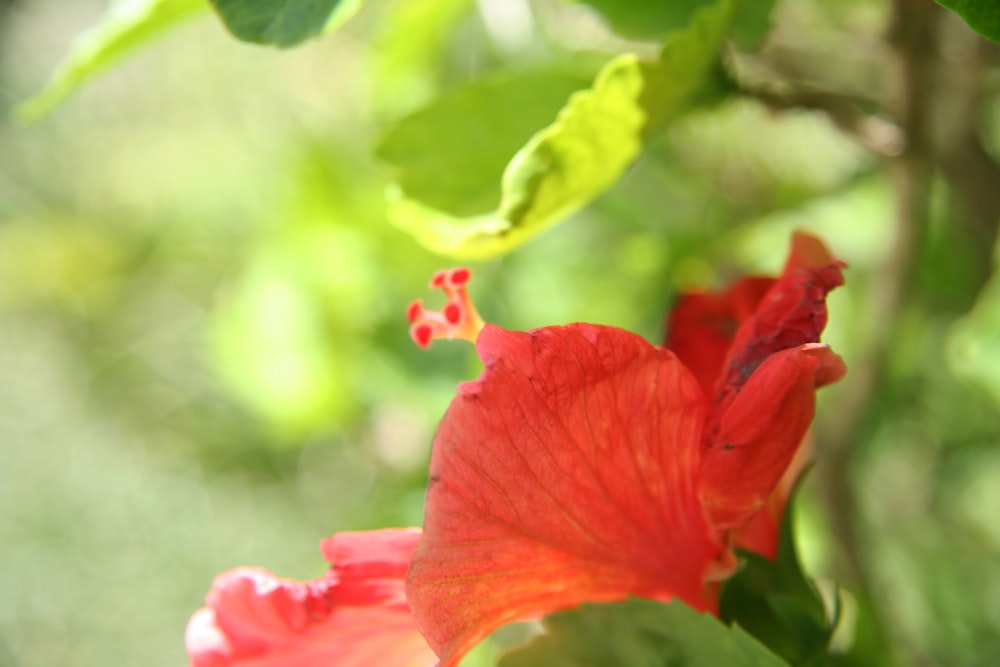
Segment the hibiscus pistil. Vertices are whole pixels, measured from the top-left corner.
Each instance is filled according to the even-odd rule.
[[[474,343],[484,324],[465,288],[472,274],[467,268],[454,268],[437,272],[430,281],[430,288],[443,290],[447,298],[447,304],[439,311],[428,310],[419,299],[412,302],[407,309],[407,318],[411,324],[410,331],[411,338],[420,348],[427,348],[433,339],[462,339]]]

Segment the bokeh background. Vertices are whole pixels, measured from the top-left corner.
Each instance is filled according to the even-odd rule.
[[[53,114],[25,127],[8,119],[13,106],[41,88],[78,34],[100,20],[106,5],[95,0],[4,0],[0,2],[0,294],[0,667],[184,665],[183,628],[218,571],[254,563],[289,577],[308,578],[323,572],[318,540],[339,530],[420,524],[429,441],[457,383],[478,374],[478,361],[466,343],[436,344],[426,353],[410,344],[403,312],[434,271],[455,262],[429,253],[387,220],[384,195],[393,175],[372,152],[390,124],[439,95],[482,78],[556,66],[590,76],[608,56],[634,46],[623,43],[585,6],[551,0],[433,0],[417,12],[409,0],[371,0],[340,31],[286,52],[238,43],[210,13],[192,19],[88,85]],[[719,285],[742,272],[778,272],[792,229],[817,231],[848,264],[847,285],[833,294],[827,339],[847,360],[851,377],[821,394],[815,441],[820,457],[797,507],[800,542],[811,574],[843,585],[864,632],[879,636],[883,664],[995,666],[1000,651],[1000,279],[992,278],[1000,193],[1000,55],[950,14],[931,10],[934,33],[914,100],[927,113],[915,172],[900,159],[901,130],[887,114],[904,71],[894,69],[892,3],[873,0],[785,0],[776,6],[773,33],[760,53],[729,55],[749,80],[792,79],[826,92],[810,100],[753,92],[689,116],[656,141],[618,184],[583,211],[500,260],[474,264],[472,291],[486,320],[514,329],[577,321],[617,325],[661,341],[664,315],[680,288]]]

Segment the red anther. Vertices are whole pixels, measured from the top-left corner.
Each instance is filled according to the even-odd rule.
[[[471,277],[471,273],[469,269],[462,267],[460,268],[456,268],[451,270],[448,275],[448,280],[451,286],[458,287],[465,284]]]
[[[471,276],[470,271],[466,268],[458,268],[449,270],[436,272],[429,283],[432,288],[442,290],[447,298],[447,304],[439,311],[427,310],[419,299],[410,303],[407,309],[407,318],[411,323],[410,334],[416,344],[421,347],[427,347],[432,340],[440,338],[461,338],[474,343],[484,323],[471,302],[465,287]]]
[[[447,321],[451,324],[458,324],[461,318],[462,314],[461,308],[456,303],[449,303],[442,311]]]
[[[411,327],[410,332],[411,337],[418,346],[422,348],[426,348],[430,345],[433,335],[432,327],[430,325],[422,324]]]
[[[407,318],[410,323],[415,322],[419,317],[424,309],[421,300],[417,299],[410,303],[407,309]]]

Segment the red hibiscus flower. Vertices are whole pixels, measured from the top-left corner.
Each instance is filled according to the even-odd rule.
[[[817,340],[826,322],[825,295],[841,282],[840,266],[817,239],[799,234],[781,279],[743,278],[722,295],[694,294],[683,296],[670,317],[669,351],[616,328],[580,324],[518,333],[483,324],[464,290],[470,274],[464,268],[437,274],[431,284],[447,293],[448,303],[441,312],[427,311],[418,301],[410,306],[411,334],[421,347],[438,337],[474,339],[486,368],[479,380],[462,385],[434,440],[424,538],[416,529],[337,534],[321,544],[331,568],[324,576],[309,582],[287,581],[261,569],[241,568],[218,576],[204,608],[191,619],[186,638],[193,667],[424,666],[436,661],[431,645],[449,667],[490,631],[507,622],[532,618],[586,601],[613,601],[632,595],[667,600],[676,597],[699,609],[715,611],[717,581],[732,572],[734,544],[773,555],[778,524],[789,488],[802,466],[802,439],[814,412],[814,388],[839,379],[845,370],[839,358]],[[409,567],[409,603],[403,587]]]
[[[372,667],[429,667],[437,659],[417,629],[405,597],[404,579],[420,533],[419,529],[392,529],[367,532],[337,534],[321,543],[321,549],[331,568],[321,577],[304,583],[281,578],[259,568],[240,568],[218,575],[207,598],[207,606],[194,614],[187,628],[186,641],[192,667]]]
[[[411,566],[407,591],[418,624],[445,667],[453,666],[473,645],[501,625],[589,602],[621,600],[631,595],[666,600],[677,598],[700,610],[715,610],[718,580],[730,574],[735,562],[731,549],[736,542],[767,552],[769,521],[754,518],[783,507],[783,480],[796,473],[793,462],[814,413],[814,389],[842,377],[843,361],[818,340],[826,321],[825,294],[842,283],[841,268],[818,239],[798,234],[784,272],[778,280],[745,279],[720,296],[685,296],[671,319],[670,351],[617,328],[580,324],[516,333],[482,323],[465,294],[466,269],[440,273],[431,284],[445,290],[450,303],[439,313],[427,312],[419,301],[410,306],[411,334],[420,346],[442,336],[474,339],[485,369],[478,380],[461,385],[438,430],[433,447],[423,535]]]

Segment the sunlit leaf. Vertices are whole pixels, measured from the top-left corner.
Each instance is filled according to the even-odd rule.
[[[282,47],[293,46],[338,25],[355,13],[363,0],[210,0],[231,33],[240,40]]]
[[[555,122],[534,135],[512,158],[502,174],[500,203],[494,211],[466,217],[442,209],[438,203],[410,194],[405,187],[396,193],[391,204],[392,219],[433,251],[472,260],[498,256],[581,208],[614,184],[638,155],[645,142],[677,118],[718,92],[715,55],[733,15],[733,2],[722,0],[714,6],[701,10],[689,28],[673,34],[666,43],[657,62],[644,62],[631,53],[614,58],[599,72],[592,88],[574,93],[558,115]],[[443,177],[451,169],[462,169],[460,161],[426,165],[432,173]],[[474,154],[477,148],[470,146],[465,156]]]
[[[994,0],[937,0],[939,4],[950,9],[961,16],[971,28],[980,34],[996,42],[1000,42],[1000,4]]]
[[[780,667],[788,665],[740,629],[727,627],[711,615],[701,614],[678,602],[665,604],[650,600],[633,598],[625,602],[605,605],[585,604],[578,609],[547,616],[542,622],[548,632],[524,647],[515,650],[500,659],[499,667],[588,667],[592,665],[669,665],[673,667]]]
[[[205,0],[130,0],[115,5],[98,25],[79,37],[69,53],[59,65],[51,80],[43,90],[17,107],[14,112],[17,119],[23,122],[31,122],[47,114],[89,80],[137,48],[145,44],[186,18],[207,7]]]

